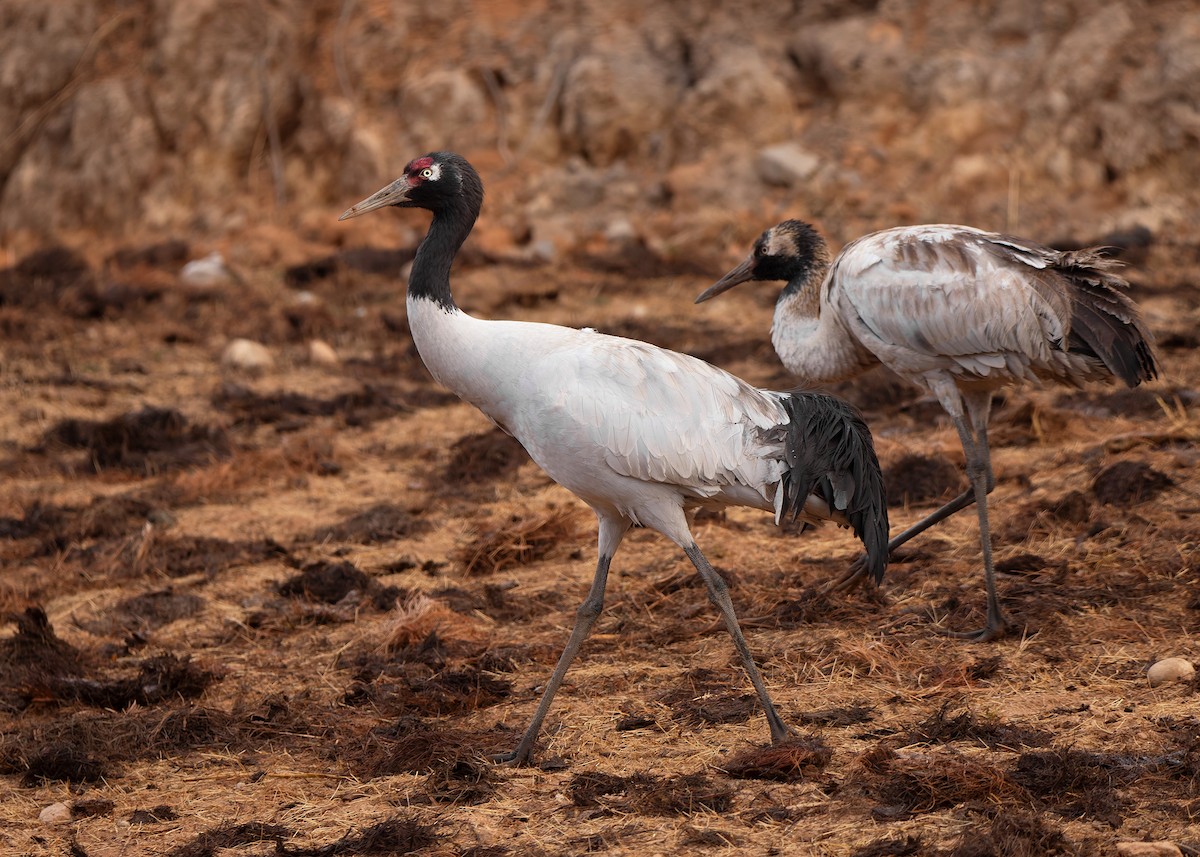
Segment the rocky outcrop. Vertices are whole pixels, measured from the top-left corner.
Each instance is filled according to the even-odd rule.
[[[951,219],[1054,237],[1052,230],[1090,234],[1135,222],[1169,232],[1193,224],[1200,210],[1200,104],[1200,12],[1186,2],[1013,2],[981,7],[959,0],[798,4],[701,2],[673,8],[624,0],[607,4],[416,2],[400,4],[211,0],[64,0],[0,8],[0,242],[45,240],[63,231],[234,230],[269,211],[285,223],[316,207],[337,211],[388,179],[413,153],[453,147],[486,164],[490,188],[508,196],[497,217],[517,243],[540,233],[558,244],[601,236],[617,216],[638,230],[724,240],[737,247],[780,212],[817,219],[835,239],[898,222]],[[553,220],[564,199],[568,219]]]

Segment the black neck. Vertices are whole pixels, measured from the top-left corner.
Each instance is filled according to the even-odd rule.
[[[446,310],[456,310],[457,306],[450,291],[450,271],[455,256],[471,231],[479,210],[473,209],[467,204],[456,200],[454,204],[436,210],[427,234],[416,252],[409,278],[408,291],[409,297],[419,297],[433,301]]]

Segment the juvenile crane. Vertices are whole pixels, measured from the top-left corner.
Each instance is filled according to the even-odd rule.
[[[973,503],[977,505],[987,599],[987,621],[983,629],[952,635],[981,641],[1001,636],[1007,628],[996,593],[986,497],[994,488],[987,429],[993,393],[1005,385],[1051,381],[1077,386],[1087,381],[1120,379],[1131,388],[1159,374],[1153,341],[1136,305],[1123,293],[1128,284],[1112,271],[1117,264],[1094,249],[1063,253],[1019,238],[956,225],[926,225],[888,229],[854,240],[832,262],[824,239],[807,223],[789,219],[761,233],[747,259],[695,299],[698,304],[749,280],[786,281],[775,306],[771,340],[785,367],[810,383],[831,382],[855,376],[879,364],[934,395],[955,424],[962,446],[971,487],[888,542],[889,552],[931,526]],[[859,563],[840,583],[844,585],[863,579]]]
[[[438,151],[410,161],[401,177],[345,212],[342,220],[392,205],[432,211],[432,222],[412,264],[407,291],[408,321],[416,346],[432,375],[518,440],[538,465],[592,508],[598,519],[598,560],[591,589],[578,610],[574,627],[529,725],[515,750],[497,759],[515,764],[528,763],[542,722],[568,668],[600,612],[611,560],[630,526],[654,528],[681,547],[704,580],[766,714],[773,744],[789,734],[773,703],[742,634],[724,581],[707,561],[689,531],[685,510],[700,506],[748,506],[774,512],[776,520],[832,521],[852,528],[866,548],[866,574],[880,580],[886,563],[887,515],[882,480],[869,431],[859,415],[843,401],[822,394],[765,392],[697,359],[637,341],[547,324],[477,319],[461,311],[451,294],[449,276],[453,258],[472,229],[482,204],[484,188],[476,171],[459,154]]]

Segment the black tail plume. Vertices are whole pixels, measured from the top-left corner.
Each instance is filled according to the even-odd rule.
[[[1129,284],[1110,270],[1120,263],[1104,257],[1097,249],[1062,253],[1057,269],[1071,283],[1072,315],[1068,347],[1073,351],[1093,355],[1103,362],[1113,374],[1131,388],[1158,376],[1159,370],[1153,337],[1145,325],[1137,305],[1123,292]]]
[[[809,495],[814,493],[822,497],[832,510],[843,512],[866,549],[866,570],[877,584],[882,581],[888,557],[888,512],[883,479],[870,432],[861,415],[847,402],[827,394],[796,390],[785,395],[781,402],[791,418],[787,433],[786,458],[789,469],[782,480],[783,516],[795,520]]]

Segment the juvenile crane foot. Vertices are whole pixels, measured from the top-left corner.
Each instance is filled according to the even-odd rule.
[[[820,590],[820,595],[828,595],[835,592],[849,592],[864,586],[867,579],[865,568],[865,562],[863,557],[859,557],[845,573]]]
[[[522,751],[520,747],[510,752],[494,754],[489,757],[490,762],[498,764],[516,767],[526,766],[532,764],[531,755],[531,751],[527,750]]]
[[[991,625],[972,631],[951,631],[947,629],[938,629],[938,633],[952,638],[975,642],[987,642],[999,639],[1007,635],[1008,631],[1008,623],[1001,623],[995,626]]]

